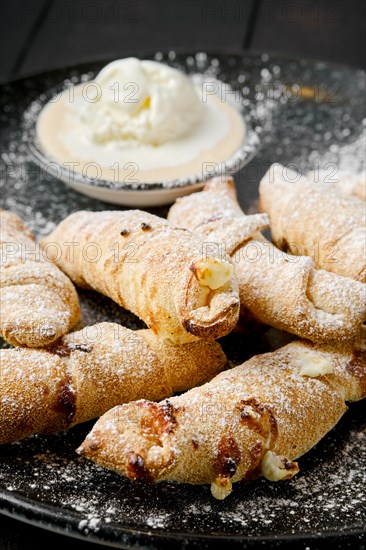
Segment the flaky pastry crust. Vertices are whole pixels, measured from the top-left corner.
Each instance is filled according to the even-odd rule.
[[[0,333],[3,338],[15,346],[41,347],[47,345],[64,335],[79,319],[79,308],[77,292],[69,279],[59,268],[44,257],[32,234],[28,230],[21,219],[16,214],[0,209],[0,267]]]
[[[340,350],[304,342],[294,342],[276,351],[253,357],[244,364],[222,373],[206,384],[160,403],[142,400],[115,408],[100,418],[79,449],[80,453],[103,466],[114,470],[132,480],[155,482],[165,480],[196,484],[212,484],[212,491],[216,498],[223,498],[229,494],[233,483],[242,480],[249,480],[261,474],[273,481],[290,478],[298,472],[298,466],[295,460],[308,451],[337,423],[347,409],[345,402],[358,400],[366,396],[366,360],[364,352],[355,352],[350,346]]]
[[[354,339],[357,335],[366,316],[365,284],[322,270],[316,270],[312,259],[305,256],[292,256],[281,251],[262,236],[259,231],[268,225],[268,219],[265,214],[245,215],[238,204],[234,183],[231,177],[213,179],[207,183],[203,191],[177,200],[170,210],[168,218],[174,224],[187,228],[201,238],[207,248],[220,254],[222,249],[231,255],[238,283],[242,315],[318,343],[331,341],[335,342]]]
[[[100,323],[70,334],[48,348],[37,350],[21,348],[0,350],[0,444],[10,443],[34,434],[63,430],[101,415],[118,404],[141,398],[159,400],[205,382],[213,377],[226,366],[226,358],[218,343],[200,340],[179,346],[162,342],[149,330],[133,331],[114,323]]]
[[[260,209],[268,213],[271,221],[271,229],[273,240],[281,249],[297,255],[300,254],[312,257],[317,267],[345,277],[349,277],[366,284],[366,224],[365,203],[356,197],[343,195],[332,185],[321,182],[317,184],[309,177],[298,174],[278,164],[273,164],[260,182]]]
[[[139,210],[128,211],[78,212],[67,218],[41,243],[59,266],[77,285],[92,288],[108,296],[122,306],[139,316],[159,337],[171,340],[176,343],[192,342],[195,338],[216,339],[229,333],[236,324],[239,313],[239,301],[236,281],[232,274],[233,269],[229,257],[218,261],[203,252],[200,241],[192,237],[190,233],[170,225],[166,220]]]

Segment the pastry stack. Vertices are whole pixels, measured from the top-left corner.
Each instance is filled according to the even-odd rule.
[[[38,245],[17,215],[1,211],[1,335],[16,348],[1,350],[0,379],[0,444],[7,444],[37,434],[69,429],[73,425],[100,417],[77,452],[133,480],[152,482],[168,480],[196,484],[211,484],[212,495],[221,500],[231,493],[233,483],[262,475],[272,481],[292,478],[299,470],[297,459],[311,448],[337,423],[347,409],[346,403],[366,397],[365,321],[366,317],[366,239],[365,204],[360,198],[295,175],[280,165],[273,165],[260,183],[260,214],[245,215],[238,203],[234,184],[230,176],[210,180],[202,191],[177,200],[165,220],[142,211],[77,212],[68,217]],[[244,335],[252,325],[266,325],[290,332],[297,339],[276,351],[256,356],[236,367],[230,366],[217,340],[231,332],[239,321]],[[100,292],[140,317],[149,329],[133,331],[114,323],[102,323],[70,333],[80,317],[77,295],[73,284]],[[260,233],[270,226],[273,244]]]

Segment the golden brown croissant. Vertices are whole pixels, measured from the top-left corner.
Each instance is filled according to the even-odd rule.
[[[278,164],[273,164],[263,178],[260,185],[260,208],[269,214],[271,221],[271,231],[274,242],[282,249],[295,254],[300,254],[312,257],[317,267],[366,283],[366,226],[365,203],[357,198],[340,194],[333,186],[322,183],[316,184],[309,178],[298,174]]]
[[[77,293],[71,281],[53,264],[43,257],[42,252],[20,218],[11,212],[0,210],[0,235],[1,255],[0,262],[1,266],[0,285],[0,312],[1,316],[0,331],[1,336],[13,345],[36,347],[48,345],[69,331],[79,318],[79,307]]]
[[[189,229],[203,240],[207,248],[213,253],[216,245],[218,254],[224,248],[232,257],[238,282],[241,306],[244,317],[248,315],[264,323],[319,343],[352,339],[356,336],[366,316],[365,286],[359,282],[324,271],[315,269],[313,261],[308,257],[291,256],[282,252],[263,237],[258,231],[266,226],[267,217],[259,214],[246,217],[237,201],[233,179],[228,177],[223,179],[216,178],[208,182],[203,191],[177,200],[170,210],[168,218],[172,223]]]
[[[189,232],[172,227],[166,220],[138,210],[93,213],[89,212],[78,212],[66,218],[42,244],[51,256],[76,284],[90,287],[108,296],[122,306],[138,315],[159,336],[180,344],[197,338],[215,339],[229,333],[237,322],[239,311],[239,302],[236,282],[232,275],[233,269],[229,259],[218,260],[203,254],[201,242],[193,238]]]
[[[360,352],[354,353],[350,348],[340,351],[314,346],[310,343],[294,342],[276,351],[254,357],[242,365],[220,374],[209,383],[158,404],[143,400],[117,407],[101,417],[78,451],[101,465],[114,470],[132,480],[157,481],[168,480],[196,484],[211,483],[213,496],[223,498],[228,495],[234,482],[251,479],[260,474],[273,481],[292,477],[298,470],[298,465],[293,461],[308,451],[335,425],[346,410],[345,400],[353,401],[366,396],[366,368],[365,355]]]
[[[149,330],[132,331],[114,323],[101,323],[70,334],[48,348],[41,350],[20,348],[0,350],[0,444],[12,442],[33,434],[62,430],[101,415],[115,405],[141,398],[158,400],[207,381],[224,368],[227,360],[218,343],[200,340],[180,346],[165,344]]]

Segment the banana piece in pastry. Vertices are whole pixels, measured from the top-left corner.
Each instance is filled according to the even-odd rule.
[[[0,243],[1,247],[0,256],[0,313],[1,317],[0,330],[1,336],[10,343],[16,346],[42,347],[47,345],[64,335],[79,320],[79,307],[77,294],[73,285],[66,275],[55,265],[45,259],[33,236],[18,216],[5,210],[0,210]]]
[[[229,258],[217,259],[204,253],[201,242],[191,236],[189,232],[173,227],[165,220],[142,211],[78,212],[69,216],[42,243],[48,254],[69,277],[78,285],[92,288],[108,296],[120,305],[138,315],[159,337],[169,339],[176,343],[192,342],[195,338],[216,339],[229,333],[236,324],[239,313],[239,301],[236,281],[233,275],[233,267]]]
[[[170,210],[168,218],[172,223],[190,230],[202,239],[207,249],[214,253],[215,248],[219,255],[223,250],[231,255],[238,283],[242,315],[319,343],[330,341],[350,340],[356,337],[366,316],[365,284],[322,270],[315,269],[313,261],[308,257],[292,256],[281,251],[268,241],[258,232],[268,224],[268,218],[265,214],[245,215],[238,204],[234,183],[231,177],[213,179],[207,183],[203,191],[177,200]]]
[[[0,445],[19,440],[33,434],[65,430],[77,424],[99,416],[118,404],[141,398],[159,400],[205,382],[213,377],[226,366],[226,358],[218,343],[200,340],[180,346],[163,343],[149,330],[133,331],[113,323],[101,323],[68,335],[48,348],[40,350],[21,348],[0,350]]]
[[[331,184],[315,183],[308,176],[302,176],[278,164],[273,164],[260,182],[260,208],[269,214],[271,222],[271,229],[273,240],[281,249],[297,255],[302,254],[313,258],[317,267],[347,277],[366,283],[366,216],[365,203],[355,197],[341,195]]]
[[[213,495],[221,500],[231,492],[233,483],[262,475],[272,481],[291,478],[300,470],[295,460],[308,451],[337,423],[347,409],[345,402],[363,398],[366,394],[366,356],[349,348],[340,351],[315,346],[310,343],[294,342],[276,351],[254,357],[242,365],[222,373],[206,384],[181,395],[159,403],[142,400],[114,408],[101,417],[78,450],[84,456],[131,479],[152,482],[167,480],[195,484],[210,484]]]

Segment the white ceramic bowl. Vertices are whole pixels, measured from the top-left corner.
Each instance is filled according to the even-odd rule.
[[[27,144],[33,161],[39,166],[41,170],[60,180],[73,189],[85,195],[110,203],[132,207],[146,207],[170,204],[177,198],[198,190],[204,185],[204,181],[212,177],[224,174],[234,174],[250,161],[258,151],[260,143],[260,135],[263,129],[264,122],[256,116],[257,112],[255,108],[248,108],[248,104],[244,105],[236,100],[231,104],[243,114],[246,130],[245,141],[237,151],[229,158],[205,175],[201,173],[191,174],[175,180],[150,183],[139,182],[135,183],[120,182],[88,178],[78,172],[69,169],[55,159],[47,156],[41,148],[38,141],[36,127],[39,114],[50,99],[65,88],[65,82],[58,86],[53,86],[32,103],[24,115],[24,132],[23,139]],[[85,75],[80,75],[79,82],[85,80]],[[93,79],[93,73],[88,73],[88,79]]]

